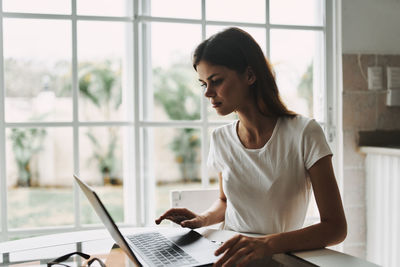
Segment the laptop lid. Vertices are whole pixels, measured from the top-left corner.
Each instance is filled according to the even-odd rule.
[[[138,259],[129,246],[127,242],[119,230],[115,223],[98,196],[94,190],[81,180],[78,176],[74,174],[74,178],[93,207],[103,223],[111,235],[114,240],[119,246],[129,257],[136,266],[142,266]]]
[[[208,240],[198,233],[189,229],[183,234],[181,230],[175,228],[173,231],[167,231],[170,233],[163,233],[164,237],[165,237],[174,243],[197,261],[196,264],[185,263],[185,266],[200,266],[214,263],[220,256],[215,256],[214,252],[218,247],[218,245]],[[85,183],[76,175],[73,175],[76,181],[86,196],[114,240],[123,250],[127,254],[134,264],[136,266],[148,266],[147,260],[144,259],[140,253],[135,253],[121,233],[98,196],[94,190]],[[180,230],[179,234],[176,230]]]

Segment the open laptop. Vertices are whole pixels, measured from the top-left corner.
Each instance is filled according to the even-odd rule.
[[[218,247],[218,245],[205,238],[195,231],[187,229],[174,229],[163,231],[155,231],[136,234],[127,236],[123,236],[98,196],[94,190],[85,183],[76,175],[74,175],[75,180],[86,196],[114,240],[119,246],[129,257],[136,266],[198,266],[209,265],[217,261],[219,257],[214,256],[214,252]]]

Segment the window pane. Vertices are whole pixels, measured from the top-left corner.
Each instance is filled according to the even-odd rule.
[[[145,99],[149,99],[149,101],[144,101],[143,117],[148,120],[196,120],[200,119],[200,99],[202,94],[202,90],[196,73],[193,68],[191,62],[191,55],[196,45],[200,43],[201,39],[201,25],[191,25],[167,23],[153,23],[146,26],[151,26],[151,58],[152,82],[151,80],[152,88],[147,88],[143,91]]]
[[[38,13],[45,14],[71,14],[71,7],[70,0],[34,0],[36,1],[28,0],[3,0],[3,11],[8,12]]]
[[[300,1],[296,0],[270,0],[270,23],[273,24],[304,25],[317,26],[323,25],[323,13],[324,0],[304,0]]]
[[[94,188],[99,195],[111,215],[116,222],[124,222],[123,205],[123,176],[124,172],[123,165],[123,148],[128,147],[125,143],[125,132],[129,129],[126,127],[82,127],[80,130],[80,175],[83,180]],[[100,223],[100,220],[83,194],[81,194],[81,222],[85,224]]]
[[[271,59],[276,75],[278,86],[283,99],[289,108],[303,115],[313,117],[320,121],[324,120],[323,116],[324,98],[323,94],[324,90],[323,75],[324,75],[323,54],[323,37],[322,32],[312,31],[290,30],[271,30]]]
[[[128,95],[132,90],[127,90],[132,74],[128,72],[131,47],[128,41],[131,31],[131,24],[120,22],[94,22],[80,21],[78,24],[78,68],[79,88],[80,92],[79,97],[79,116],[81,121],[94,121],[127,120],[127,101],[131,101],[131,97]],[[133,106],[129,105],[131,111]]]
[[[15,122],[24,121],[65,121],[72,120],[71,75],[71,25],[69,21],[51,20],[13,19],[4,19],[4,41],[5,93],[5,116],[7,121]]]
[[[184,189],[196,187],[201,187],[201,132],[199,129],[187,128],[166,128],[151,128],[143,130],[142,139],[142,143],[146,144],[144,148],[145,160],[145,171],[144,178],[150,189],[153,185],[149,182],[153,180],[156,184],[154,199],[149,199],[150,203],[155,203],[149,206],[154,209],[157,216],[161,215],[164,212],[170,207],[169,192],[172,189]]]
[[[132,8],[133,4],[132,0],[77,0],[77,14],[80,15],[106,16],[130,16],[132,13]]]
[[[259,23],[265,23],[265,13],[266,9],[264,0],[253,0],[241,1],[219,0],[206,0],[206,14],[207,20],[222,21],[244,22]]]
[[[151,0],[151,16],[160,17],[173,17],[180,18],[197,19],[201,19],[201,0],[169,0],[167,1],[163,0]]]
[[[72,128],[13,128],[6,131],[7,167],[8,202],[8,223],[10,228],[28,228],[46,226],[72,225],[74,221],[73,206],[72,177],[73,169],[72,154],[73,156],[72,133]]]

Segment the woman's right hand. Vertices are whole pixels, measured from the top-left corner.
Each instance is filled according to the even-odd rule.
[[[199,228],[205,226],[205,217],[200,215],[198,215],[191,211],[185,208],[172,208],[167,211],[157,219],[155,221],[156,224],[160,224],[164,219],[172,220],[171,221],[180,225],[183,227],[191,228],[192,229]]]

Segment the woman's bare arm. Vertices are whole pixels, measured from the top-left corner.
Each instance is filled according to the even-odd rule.
[[[239,234],[226,242],[216,251],[216,255],[224,253],[220,260],[214,266],[220,266],[225,263],[228,267],[239,261],[238,267],[245,266],[252,260],[269,256],[273,254],[294,251],[315,249],[337,244],[343,241],[347,234],[347,225],[338,187],[335,178],[331,161],[331,156],[326,156],[315,163],[309,170],[312,185],[316,201],[320,214],[320,222],[314,225],[297,230],[269,235],[260,237],[248,237]]]
[[[339,191],[334,174],[331,160],[331,156],[326,156],[315,163],[309,170],[310,177],[316,201],[320,215],[320,222],[314,225],[298,230],[290,232],[275,234],[270,237],[270,241],[271,247],[275,253],[281,252],[320,248],[337,244],[343,241],[347,234],[347,224]]]
[[[205,226],[211,225],[224,221],[225,217],[226,203],[226,198],[225,194],[223,190],[222,181],[222,173],[219,173],[219,198],[214,202],[212,206],[201,214],[205,219]]]

